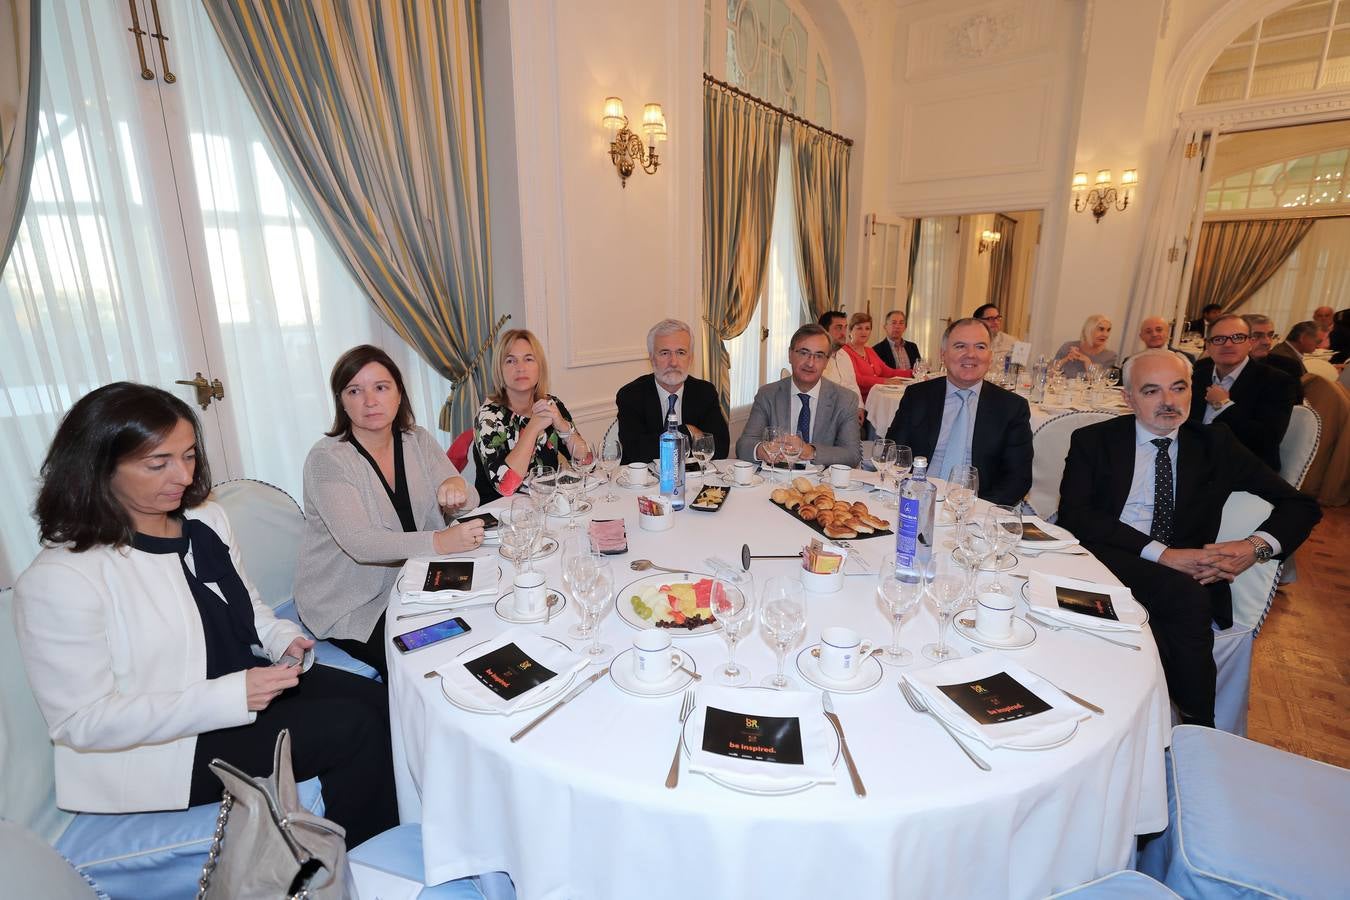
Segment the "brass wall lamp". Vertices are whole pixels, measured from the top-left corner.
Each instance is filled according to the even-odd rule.
[[[660,163],[656,148],[656,142],[667,140],[668,136],[664,113],[659,103],[649,103],[644,106],[641,130],[647,135],[648,143],[644,148],[641,136],[629,129],[629,119],[624,113],[621,97],[607,97],[604,104],[602,123],[611,135],[609,155],[621,178],[621,185],[626,188],[626,180],[639,165],[646,174],[655,174]]]
[[[1139,181],[1137,170],[1129,168],[1123,172],[1119,191],[1113,186],[1111,170],[1098,170],[1093,188],[1089,190],[1087,172],[1076,172],[1070,185],[1074,199],[1074,210],[1079,213],[1090,209],[1094,217],[1094,223],[1099,223],[1111,207],[1123,212],[1130,204]]]

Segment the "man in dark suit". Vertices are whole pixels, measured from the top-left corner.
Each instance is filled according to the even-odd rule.
[[[1058,521],[1119,578],[1148,610],[1171,696],[1186,721],[1213,726],[1215,678],[1211,621],[1225,628],[1232,624],[1230,581],[1256,561],[1290,555],[1306,538],[1321,516],[1316,501],[1292,488],[1247,449],[1222,425],[1207,427],[1185,419],[1191,398],[1190,374],[1183,360],[1167,350],[1148,350],[1129,358],[1124,369],[1124,395],[1134,413],[1077,429],[1072,435],[1063,476]],[[1270,517],[1247,539],[1215,543],[1225,503],[1237,490],[1253,493],[1274,505]]]
[[[894,369],[912,369],[921,359],[916,343],[902,339],[907,327],[906,314],[900,310],[892,310],[887,315],[885,321],[885,337],[872,347],[885,365]]]
[[[1283,373],[1263,363],[1250,359],[1249,327],[1241,316],[1227,315],[1214,320],[1206,340],[1209,355],[1194,366],[1190,421],[1205,425],[1218,422],[1227,425],[1240,442],[1277,473],[1280,467],[1279,445],[1286,431],[1298,393],[1297,383]]]
[[[649,329],[647,342],[653,373],[641,376],[620,388],[616,396],[619,436],[623,450],[622,463],[651,461],[659,455],[659,435],[665,430],[667,413],[673,409],[680,423],[680,430],[692,439],[706,432],[714,436],[715,458],[726,458],[730,451],[729,429],[720,407],[715,387],[709,382],[687,375],[692,361],[692,337],[688,324],[675,319],[666,319]]]
[[[957,465],[974,464],[979,474],[979,496],[995,504],[1014,505],[1020,503],[1032,484],[1032,443],[1027,400],[983,379],[992,359],[989,328],[979,320],[965,317],[950,324],[942,339],[942,358],[949,376],[912,384],[906,390],[885,437],[911,448],[915,456],[929,456],[931,475],[946,479]]]
[[[1307,371],[1303,356],[1316,350],[1321,336],[1320,330],[1315,322],[1303,321],[1292,326],[1285,340],[1271,348],[1268,356],[1263,361],[1270,365],[1275,366],[1296,379],[1301,379]]]
[[[1200,317],[1187,323],[1187,331],[1194,332],[1206,337],[1208,330],[1212,325],[1222,314],[1222,305],[1212,303],[1204,306]]]

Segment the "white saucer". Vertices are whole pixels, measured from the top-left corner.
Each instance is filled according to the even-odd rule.
[[[745,488],[756,487],[765,483],[764,477],[758,473],[754,473],[748,483],[744,484],[735,481],[734,476],[719,477],[718,480],[727,486]]]
[[[524,615],[517,612],[514,608],[513,597],[515,591],[509,591],[494,603],[494,611],[499,618],[507,622],[518,624],[531,624],[544,622],[546,617],[551,619],[567,607],[567,600],[564,592],[548,587],[548,593],[557,597],[558,601],[549,616],[547,608],[534,615]]]
[[[529,557],[530,561],[536,561],[550,556],[558,550],[559,544],[557,540],[551,537],[545,537],[542,540],[538,549]],[[498,554],[505,559],[513,563],[519,562],[514,555],[508,553],[505,547],[499,545],[498,550]]]
[[[1033,625],[1021,616],[1013,616],[1013,631],[1008,639],[996,639],[980,634],[973,626],[967,626],[963,623],[968,620],[959,614],[953,617],[953,627],[961,636],[975,644],[997,649],[1011,650],[1024,648],[1035,642],[1037,634]]]
[[[980,571],[988,573],[996,572],[1007,572],[1017,567],[1019,563],[1018,557],[1015,553],[1010,551],[1004,555],[1004,564],[996,569],[994,565],[995,559],[992,554],[987,562],[981,566]]]
[[[549,509],[548,516],[555,518],[569,518],[584,515],[592,510],[592,503],[588,500],[583,499],[566,513],[559,512],[554,509]]]
[[[884,673],[883,668],[878,658],[874,656],[865,661],[859,674],[854,678],[847,680],[839,680],[828,677],[820,669],[819,660],[810,652],[818,646],[818,643],[804,648],[796,657],[796,667],[804,679],[813,686],[833,693],[848,694],[864,693],[874,688],[881,682]]]
[[[682,690],[693,682],[692,676],[678,669],[673,670],[670,676],[660,682],[650,683],[638,680],[633,671],[632,655],[634,651],[630,648],[616,655],[609,664],[609,676],[616,686],[624,692],[634,696],[649,698],[669,696]],[[697,673],[696,663],[688,653],[682,653],[684,665]]]

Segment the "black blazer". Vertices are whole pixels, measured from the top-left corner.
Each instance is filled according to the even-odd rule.
[[[996,504],[1015,505],[1022,501],[1032,484],[1032,439],[1029,421],[1029,407],[1026,399],[986,381],[980,390],[972,441],[971,462],[979,471],[979,497]],[[926,456],[931,460],[940,433],[947,379],[935,378],[910,385],[903,395],[898,409],[886,433],[886,438],[911,447],[915,456]]]
[[[657,393],[654,375],[649,373],[626,384],[616,393],[616,400],[619,435],[623,450],[622,463],[649,462],[657,458],[659,451],[659,436],[665,429],[665,413]],[[690,376],[686,380],[681,404],[682,418],[681,432],[689,436],[688,423],[714,436],[716,459],[726,458],[730,451],[729,428],[720,408],[715,387],[709,382]]]
[[[1284,436],[1299,392],[1298,383],[1282,372],[1260,361],[1249,359],[1242,372],[1233,384],[1230,395],[1233,404],[1212,421],[1227,425],[1239,441],[1277,473],[1280,468],[1279,445]],[[1192,401],[1189,421],[1201,424],[1206,407],[1205,393],[1212,381],[1215,361],[1205,357],[1195,365],[1193,374]]]
[[[883,363],[891,368],[898,368],[894,354],[888,340],[884,339],[871,348],[876,352]],[[911,367],[921,359],[916,343],[906,340],[902,340],[907,355],[909,356]]]
[[[1280,542],[1282,558],[1288,556],[1305,540],[1322,515],[1315,500],[1290,486],[1236,439],[1228,427],[1187,422],[1179,429],[1176,470],[1174,535],[1171,546],[1181,549],[1197,549],[1216,540],[1224,506],[1231,493],[1245,490],[1270,502],[1275,508],[1258,529],[1274,536]],[[1133,479],[1136,435],[1134,415],[1125,415],[1079,428],[1072,434],[1061,486],[1058,524],[1073,533],[1088,549],[1111,547],[1136,555],[1151,541],[1149,536],[1119,521]],[[1223,627],[1231,626],[1231,591],[1227,583],[1218,583],[1211,594],[1215,621]]]

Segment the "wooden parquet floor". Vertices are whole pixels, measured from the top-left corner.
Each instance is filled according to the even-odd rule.
[[[1298,580],[1280,589],[1271,612],[1254,644],[1249,715],[1249,737],[1253,740],[1350,769],[1350,507],[1323,508],[1324,517],[1306,543],[1296,553]]]

